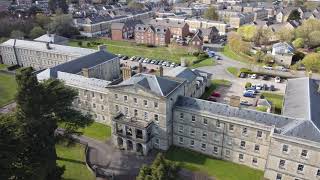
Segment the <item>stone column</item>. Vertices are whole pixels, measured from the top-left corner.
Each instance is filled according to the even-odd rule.
[[[136,139],[136,128],[132,127],[131,126],[132,132],[132,139]]]
[[[123,130],[122,134],[125,138],[126,134],[126,126],[124,125],[122,125],[122,128]]]

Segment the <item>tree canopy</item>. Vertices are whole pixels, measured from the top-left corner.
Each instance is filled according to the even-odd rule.
[[[73,19],[71,15],[63,14],[59,15],[58,15],[53,18],[51,23],[49,24],[49,28],[50,32],[55,33],[62,36],[66,37],[70,37],[74,35],[78,35],[79,33],[78,29],[77,28],[73,26]]]
[[[2,157],[0,160],[0,166],[9,162],[8,168],[2,169],[1,176],[13,179],[54,180],[59,180],[63,172],[63,167],[58,167],[56,163],[57,157],[55,147],[56,140],[55,132],[59,123],[65,124],[67,133],[73,133],[80,127],[84,127],[92,122],[89,115],[83,115],[78,111],[72,108],[72,104],[78,93],[67,87],[61,82],[57,80],[49,80],[42,83],[38,82],[36,76],[31,68],[27,68],[21,70],[16,76],[18,86],[18,90],[16,98],[17,107],[15,113],[11,116],[1,117],[0,128],[10,127],[5,131],[8,135],[1,133],[1,141],[10,135],[12,137],[4,141],[0,150],[0,156],[4,153],[8,153],[16,154],[9,158],[6,158],[4,163]],[[9,144],[11,141],[18,143]]]
[[[256,26],[252,25],[244,25],[240,27],[239,27],[237,31],[242,38],[246,41],[252,41],[257,31],[257,30]]]
[[[36,26],[30,31],[29,36],[30,38],[34,39],[44,34],[45,34],[46,31],[40,27],[38,26]]]
[[[219,17],[218,13],[217,13],[215,8],[211,6],[204,12],[204,18],[211,20],[218,20],[219,18]]]
[[[163,154],[159,153],[154,161],[150,167],[144,165],[140,170],[137,180],[176,180],[178,175],[179,168],[178,164],[175,163],[170,161],[165,160]]]
[[[319,44],[312,40],[310,39],[314,37],[313,35],[315,35],[310,33],[313,33],[315,31],[319,31],[320,27],[320,20],[314,19],[310,19],[303,21],[302,25],[297,28],[295,32],[296,38],[300,38],[304,39],[306,45],[311,46],[314,44]]]
[[[316,72],[320,72],[320,53],[309,53],[311,54],[307,54],[302,61],[302,63],[306,68],[309,71]]]
[[[241,37],[238,33],[234,32],[232,32],[228,35],[228,39],[227,39],[229,47],[234,51],[237,52],[243,53],[247,53],[249,52],[251,47],[250,48],[250,43],[248,42],[243,41]]]
[[[300,14],[300,12],[296,9],[292,11],[289,15],[287,21],[296,20],[300,20],[301,19]]]

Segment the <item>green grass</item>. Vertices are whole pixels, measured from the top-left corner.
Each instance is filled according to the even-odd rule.
[[[238,75],[239,70],[235,67],[229,67],[228,66],[227,71],[237,77]]]
[[[198,63],[193,64],[191,67],[192,68],[196,68],[206,66],[211,66],[215,65],[215,63],[214,59],[210,58],[206,58],[208,59],[205,59],[201,61]]]
[[[13,101],[15,97],[15,95],[17,91],[17,85],[15,80],[15,76],[13,75],[0,72],[0,107],[1,107]]]
[[[209,175],[210,176],[214,177],[218,180],[259,180],[263,178],[263,172],[258,170],[253,169],[246,166],[237,164],[230,162],[222,160],[215,159],[205,155],[195,152],[181,148],[175,147],[171,147],[165,154],[167,159],[176,162],[180,163],[181,166],[192,171],[199,171]]]
[[[66,169],[65,170],[63,175],[63,179],[68,180],[94,180],[95,178],[94,176],[89,170],[86,166],[85,161],[85,148],[83,145],[79,144],[74,144],[70,146],[67,146],[63,144],[57,144],[56,146],[56,150],[58,158],[57,162],[60,166],[64,165]]]
[[[82,40],[82,46],[80,47],[87,48],[97,49],[97,45],[93,45],[92,42],[95,42],[104,44],[107,46],[107,50],[112,53],[116,54],[120,54],[130,56],[141,56],[150,58],[155,59],[172,61],[178,63],[180,63],[181,57],[185,58],[187,62],[188,61],[191,62],[196,60],[197,59],[194,55],[188,54],[188,51],[186,47],[148,47],[144,45],[137,45],[137,44],[133,42],[121,41],[116,41],[104,39],[96,39],[92,38],[94,39]],[[74,46],[79,47],[78,42],[81,40],[70,40],[68,44],[71,46]],[[89,43],[90,41],[91,45],[89,48],[87,45],[88,41]]]
[[[269,107],[263,106],[258,106],[260,107],[256,107],[256,110],[264,112],[267,112],[268,108]]]
[[[268,101],[272,101],[271,102],[275,108],[275,112],[278,114],[281,114],[281,112],[283,104],[284,96],[280,94],[270,93],[265,92],[261,94],[266,98],[264,99],[267,99]]]
[[[216,80],[211,80],[211,86],[210,84],[209,88],[207,88],[203,95],[199,98],[203,99],[206,99],[210,96],[212,92],[220,86],[230,86],[231,84],[231,82],[227,80],[221,79],[214,79]]]
[[[249,56],[242,53],[237,53],[232,50],[227,44],[223,49],[223,52],[222,53],[226,56],[234,60],[235,60],[247,63],[254,63],[256,62],[252,61],[252,57]]]
[[[8,67],[8,65],[2,64],[0,64],[0,70],[2,69],[6,69],[4,68]]]
[[[104,141],[111,137],[111,127],[97,122],[94,122],[89,126],[83,129],[80,129],[81,132],[83,132],[83,135],[89,137],[102,141]]]

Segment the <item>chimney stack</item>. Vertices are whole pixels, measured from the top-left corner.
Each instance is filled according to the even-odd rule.
[[[122,72],[123,80],[126,80],[131,78],[131,72],[132,74],[131,67],[128,67],[126,66],[122,68]]]
[[[142,63],[139,63],[138,68],[138,73],[142,73],[143,67],[142,68]]]
[[[230,98],[230,100],[229,105],[235,107],[240,107],[240,97],[238,96],[232,95]]]
[[[106,45],[99,45],[98,48],[99,51],[106,51]]]
[[[163,66],[160,66],[159,70],[159,74],[161,78],[163,75]]]
[[[89,73],[88,68],[82,68],[82,75],[85,77],[89,78]]]
[[[181,67],[186,67],[186,62],[184,58],[181,58]]]

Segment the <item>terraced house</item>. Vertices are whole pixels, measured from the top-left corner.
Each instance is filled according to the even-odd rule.
[[[209,85],[210,75],[185,68],[177,69],[170,73],[157,75],[139,73],[122,81],[118,58],[101,47],[99,51],[90,54],[58,65],[47,69],[37,74],[39,81],[51,78],[57,78],[79,91],[78,97],[74,102],[74,107],[86,113],[90,113],[95,120],[112,126],[112,138],[114,146],[146,155],[152,149],[166,150],[173,145],[189,149],[221,159],[263,170],[265,179],[278,180],[316,180],[320,178],[320,110],[319,106],[320,98],[320,82],[309,78],[301,78],[288,80],[287,88],[285,97],[283,115],[278,115],[252,110],[240,108],[233,103],[229,105],[197,99],[205,87]]]

